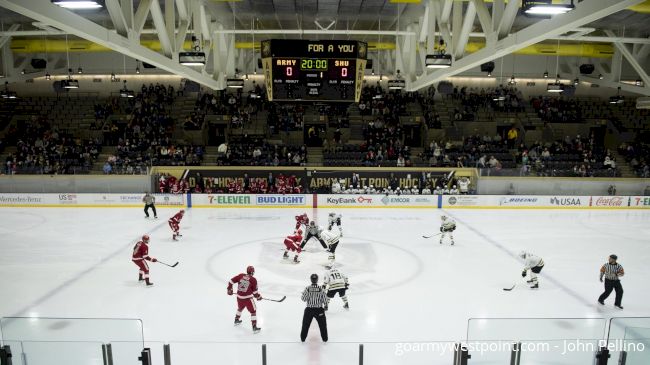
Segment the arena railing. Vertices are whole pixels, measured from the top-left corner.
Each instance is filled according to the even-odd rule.
[[[650,318],[646,317],[621,317],[619,318],[611,318],[609,322],[606,348],[612,362],[615,361],[620,365],[633,365],[650,364]]]
[[[78,365],[91,363],[101,364],[103,356],[103,345],[115,342],[111,351],[115,364],[137,364],[137,359],[144,346],[143,326],[141,319],[89,318],[56,318],[34,317],[2,317],[0,321],[0,330],[3,346],[10,346],[15,364],[43,365],[60,364]]]
[[[527,364],[550,363],[560,365],[566,365],[593,364],[603,342],[607,321],[602,318],[472,318],[468,320],[466,343],[472,362],[490,364]]]
[[[182,365],[209,362],[233,364],[306,364],[310,363],[345,364],[394,364],[425,365],[508,364],[513,365],[547,363],[562,365],[582,365],[616,363],[620,365],[647,365],[650,361],[650,318],[611,318],[608,322],[603,318],[472,318],[468,320],[466,340],[459,342],[432,340],[382,341],[367,341],[362,343],[350,341],[333,341],[323,344],[317,335],[303,343],[298,341],[255,341],[245,333],[242,337],[234,333],[232,341],[148,341],[144,339],[142,321],[135,319],[8,317],[0,319],[3,346],[10,346],[15,364],[43,365],[58,364],[76,365],[87,364],[125,365],[148,364]]]

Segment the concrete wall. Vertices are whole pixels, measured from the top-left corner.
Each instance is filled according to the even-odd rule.
[[[151,191],[151,177],[147,175],[119,176],[89,175],[57,175],[53,176],[47,175],[16,175],[14,176],[0,176],[0,193],[113,193],[137,193]]]
[[[607,190],[610,185],[615,185],[617,191],[617,195],[643,195],[646,189],[650,190],[650,179],[617,179],[595,178],[571,178],[503,177],[479,177],[477,193],[496,195],[509,194],[510,184],[514,185],[514,193],[520,195],[608,195]]]

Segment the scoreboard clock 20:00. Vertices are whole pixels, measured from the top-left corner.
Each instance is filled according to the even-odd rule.
[[[328,101],[359,102],[362,81],[366,62],[367,48],[365,43],[353,41],[316,41],[294,40],[271,40],[262,42],[262,53],[268,100],[281,101],[309,100]]]

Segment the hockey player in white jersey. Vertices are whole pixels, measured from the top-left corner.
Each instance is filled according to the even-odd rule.
[[[320,235],[321,241],[324,241],[327,245],[327,250],[329,253],[328,258],[330,267],[334,265],[335,259],[335,252],[339,243],[340,235],[336,230],[326,230],[322,231]]]
[[[349,305],[348,300],[346,295],[346,291],[349,287],[348,278],[336,268],[332,268],[324,275],[324,285],[327,291],[327,300],[324,309],[328,310],[329,301],[336,296],[337,292],[342,300],[344,304],[344,308],[349,310]]]
[[[525,251],[520,251],[519,257],[523,259],[525,263],[525,266],[522,272],[522,277],[526,277],[529,270],[530,270],[530,280],[527,281],[527,283],[531,284],[531,289],[536,289],[540,286],[538,284],[537,274],[539,274],[544,267],[544,263],[543,259],[535,255]]]
[[[456,224],[454,220],[444,215],[441,216],[441,220],[440,233],[441,231],[440,240],[440,244],[443,244],[443,241],[447,234],[448,234],[451,241],[451,245],[454,245],[453,230],[454,232],[456,228]]]
[[[459,191],[461,192],[459,193],[464,195],[469,193],[469,185],[470,181],[465,176],[458,181]]]
[[[343,236],[342,231],[341,219],[343,215],[332,212],[330,212],[328,218],[328,230],[332,230],[335,225],[338,226],[339,233],[341,238]]]
[[[450,188],[450,194],[453,195],[457,195],[459,194],[459,190],[458,190],[456,185],[453,185],[451,190]]]
[[[327,250],[329,248],[323,240],[321,236],[323,229],[321,226],[317,226],[312,219],[307,227],[306,231],[306,235],[300,246],[303,250],[308,241],[313,237],[317,239],[320,243],[323,248]]]

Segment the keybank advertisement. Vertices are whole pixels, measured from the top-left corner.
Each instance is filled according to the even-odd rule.
[[[431,195],[390,195],[368,194],[345,194],[335,195],[318,195],[318,207],[333,207],[352,208],[357,207],[359,208],[368,207],[378,208],[383,207],[426,207],[433,208],[437,207],[437,196]]]

